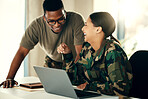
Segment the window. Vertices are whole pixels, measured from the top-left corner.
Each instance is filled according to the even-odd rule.
[[[110,13],[114,18],[117,24],[116,30],[114,34],[115,38],[116,36],[120,41],[123,48],[129,57],[136,51],[139,50],[148,50],[148,44],[147,46],[148,38],[147,40],[148,34],[148,14],[148,1],[146,0],[94,0],[94,11],[106,11]],[[119,38],[121,37],[121,39],[119,39]],[[118,36],[119,34],[120,36]]]
[[[120,5],[121,7],[121,11],[124,17],[125,23],[125,32],[124,47],[126,48],[124,48],[128,55],[129,56],[131,56],[135,51],[140,50],[148,50],[148,44],[147,46],[148,38],[147,40],[148,34],[148,19],[147,21],[148,17],[148,1],[146,0],[119,0],[121,1]]]
[[[24,32],[24,26],[25,6],[25,0],[1,0],[0,7],[1,7],[0,12],[1,13],[0,18],[0,37],[0,68],[1,66],[0,73],[0,77],[4,79],[6,78],[10,67],[10,65],[15,54],[19,47],[20,41]],[[24,75],[24,68],[22,65],[19,69],[18,74],[17,72],[16,78],[19,77],[23,77]],[[23,63],[22,64],[23,66]]]

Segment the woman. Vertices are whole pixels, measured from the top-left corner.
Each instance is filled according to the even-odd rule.
[[[120,46],[119,41],[115,39],[112,35],[115,29],[115,22],[113,18],[109,13],[105,12],[95,12],[97,13],[92,13],[87,20],[84,27],[82,29],[83,33],[84,31],[85,42],[81,51],[80,55],[80,59],[76,62],[74,64],[74,60],[71,51],[68,46],[64,43],[61,44],[57,49],[58,53],[63,53],[64,59],[66,63],[66,67],[62,68],[65,69],[69,75],[73,75],[73,79],[71,79],[73,83],[77,83],[78,84],[78,88],[86,90],[91,90],[96,91],[103,94],[110,95],[122,95],[127,96],[131,87],[132,79],[132,75],[131,66],[126,55],[126,54]]]

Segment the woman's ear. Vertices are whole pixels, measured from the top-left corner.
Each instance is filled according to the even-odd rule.
[[[97,33],[100,33],[102,31],[102,27],[98,26],[100,27],[97,27]]]

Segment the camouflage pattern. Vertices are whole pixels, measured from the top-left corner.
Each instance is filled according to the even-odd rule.
[[[132,74],[132,69],[127,57],[124,51],[123,50],[115,41],[111,40],[104,40],[99,50],[95,52],[95,50],[91,47],[89,43],[85,42],[83,45],[83,46],[82,50],[80,54],[80,58],[77,62],[76,65],[73,61],[72,54],[70,54],[64,55],[64,59],[66,63],[66,66],[62,68],[64,69],[73,76],[73,79],[70,80],[74,83],[72,84],[78,84],[78,85],[83,83],[86,82],[88,83],[85,89],[83,90],[89,90],[96,91],[99,93],[110,95],[122,95],[127,96],[131,87],[133,75]]]
[[[53,68],[62,69],[62,67],[63,63],[61,62],[57,62],[53,60],[48,56],[46,56],[45,59],[44,67],[48,67]]]

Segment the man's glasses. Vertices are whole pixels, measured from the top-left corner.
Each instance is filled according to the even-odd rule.
[[[64,24],[65,20],[66,20],[66,16],[64,15],[57,20],[49,20],[51,19],[47,20],[47,19],[44,13],[44,16],[48,24],[52,26],[56,24],[57,21],[59,24]]]

